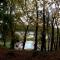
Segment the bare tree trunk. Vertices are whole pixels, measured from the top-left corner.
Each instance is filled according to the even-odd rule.
[[[3,29],[2,34],[2,38],[4,42],[4,46],[5,48],[6,36],[6,22],[5,15],[4,14],[6,10],[7,2],[5,1],[3,1],[4,6],[3,4],[3,10],[4,10],[2,18],[3,20],[2,27],[3,27],[2,31]]]
[[[50,50],[52,51],[53,50],[54,40],[54,27],[53,22],[54,24],[54,17],[52,23],[51,21],[52,25],[52,31],[51,42],[51,46]]]
[[[11,29],[10,27],[11,31],[10,29],[11,35],[11,43],[10,48],[13,49],[14,49],[14,45],[16,40],[15,39],[15,27],[13,22],[11,25]]]
[[[43,29],[41,42],[42,42],[41,49],[41,51],[46,51],[46,42],[45,35],[46,37],[45,28],[45,0],[43,2]]]
[[[45,36],[45,32],[43,30],[42,34],[41,43],[42,41],[41,45],[42,43],[41,47],[41,51],[46,51],[46,43]]]
[[[5,26],[3,22],[3,30],[2,34],[4,35],[2,35],[4,43],[4,47],[5,47],[6,37],[5,32],[6,34],[5,30]]]
[[[48,11],[48,15],[47,24],[47,35],[49,35],[49,13]],[[49,42],[50,44],[49,40],[50,36],[48,39],[48,52],[49,50]]]
[[[14,31],[11,31],[11,43],[10,48],[13,49],[14,49],[15,38]]]
[[[29,25],[27,25],[25,29],[25,31],[23,43],[23,50],[24,50],[26,39],[28,29]],[[28,15],[26,3],[26,0],[25,1],[25,5],[27,16],[27,22],[28,20]]]
[[[59,3],[57,2],[60,2],[56,0],[56,5],[57,3],[58,8],[56,8],[57,15],[57,19],[56,23],[57,27],[57,39],[55,51],[56,50],[58,49],[59,42],[58,44],[59,40],[59,27],[58,26],[59,22],[58,24],[59,12]]]
[[[36,52],[37,48],[37,41],[38,29],[38,23],[36,23],[36,27],[35,36],[35,40],[34,49]]]
[[[37,39],[38,31],[38,8],[37,1],[35,0],[36,4],[36,15],[37,13],[36,22],[36,26],[35,35],[35,39],[34,50],[37,51],[37,41],[38,37]]]
[[[26,37],[29,25],[28,24],[25,30],[24,38],[23,45],[23,50],[24,50],[26,39]]]
[[[59,30],[59,35],[58,39],[59,37],[59,43],[58,41],[59,44],[58,45],[60,50],[60,28]]]
[[[56,50],[58,49],[58,45],[59,35],[59,29],[57,25],[57,39],[55,51]]]
[[[12,13],[14,6],[15,5],[11,4],[10,9],[10,17],[9,26],[11,34],[11,43],[10,48],[13,49],[14,49],[15,37],[15,26],[13,17]],[[13,1],[12,0],[12,2],[13,2]]]

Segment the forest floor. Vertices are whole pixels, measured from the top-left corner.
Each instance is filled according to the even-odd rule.
[[[60,60],[60,51],[59,50],[54,52],[45,53],[37,52],[34,53],[33,51],[21,51],[11,50],[3,48],[0,48],[0,60]]]

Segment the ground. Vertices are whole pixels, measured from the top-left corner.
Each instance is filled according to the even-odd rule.
[[[54,52],[44,53],[46,54],[39,52],[38,52],[35,54],[33,54],[33,51],[19,51],[13,50],[2,48],[0,48],[0,60],[60,60],[60,51],[59,50]]]

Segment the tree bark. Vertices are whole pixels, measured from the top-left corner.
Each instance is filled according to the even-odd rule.
[[[54,27],[53,22],[54,24],[54,17],[52,23],[51,21],[52,25],[52,31],[51,42],[51,46],[50,50],[52,51],[53,50],[54,40]]]
[[[41,47],[41,51],[46,51],[46,41],[45,36],[46,38],[45,27],[45,0],[43,2],[43,26],[42,37],[41,41],[42,43]]]
[[[38,23],[36,23],[36,27],[35,36],[35,40],[34,49],[36,52],[37,48],[37,41],[38,29]]]
[[[58,45],[59,35],[59,29],[57,25],[57,39],[55,51],[56,50],[58,49]]]
[[[37,1],[35,1],[36,3],[36,15],[37,13],[36,21],[36,25],[35,36],[35,42],[34,47],[34,51],[37,51],[37,41],[38,37],[37,39],[38,33],[38,8]]]
[[[24,37],[23,46],[23,50],[24,50],[26,39],[26,37],[29,25],[27,25],[27,29],[26,27]]]

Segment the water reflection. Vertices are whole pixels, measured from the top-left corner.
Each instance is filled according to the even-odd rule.
[[[30,38],[34,38],[34,32],[30,31],[26,34],[28,35],[26,37],[29,41]],[[24,33],[26,32],[22,31],[16,31],[15,34],[19,35],[19,36],[24,38]]]
[[[34,41],[26,41],[24,49],[27,50],[33,50],[34,48]],[[17,42],[14,47],[16,50],[20,50],[18,49],[22,50],[23,46],[23,43],[20,41],[21,42]]]
[[[29,31],[28,33],[27,31],[26,41],[24,49],[27,50],[33,50],[34,48],[34,42],[35,44],[34,39],[34,32],[33,31]],[[17,42],[14,47],[16,50],[20,50],[18,49],[22,50],[23,46],[23,43],[21,39],[20,42]],[[24,39],[24,33],[26,32],[22,31],[16,31],[15,33],[19,35],[21,37],[22,35]]]

